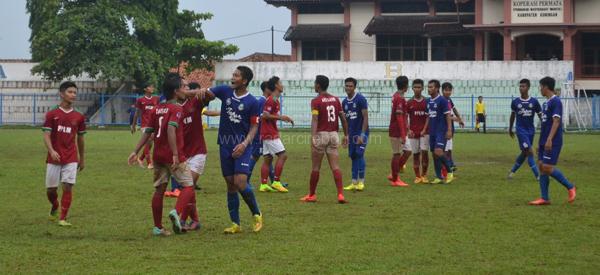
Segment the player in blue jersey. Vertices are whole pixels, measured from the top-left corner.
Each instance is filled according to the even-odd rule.
[[[342,101],[342,106],[348,122],[349,141],[348,148],[349,156],[352,162],[352,183],[343,189],[348,190],[364,191],[365,170],[366,166],[364,155],[369,134],[368,115],[368,104],[366,98],[360,93],[356,92],[357,80],[353,78],[347,78],[345,81],[345,91],[348,97]]]
[[[440,82],[437,80],[430,80],[428,83],[428,92],[430,97],[427,101],[427,111],[429,115],[422,133],[420,134],[424,135],[429,134],[430,142],[430,150],[432,151],[434,160],[434,167],[436,178],[430,183],[443,183],[442,168],[443,166],[448,172],[444,183],[449,183],[453,181],[454,178],[450,164],[444,153],[446,147],[447,141],[451,139],[453,135],[452,130],[452,126],[451,111],[449,107],[449,102],[440,93]]]
[[[249,171],[248,178],[248,184],[250,184],[252,173],[256,164],[262,155],[262,150],[263,146],[262,142],[260,138],[261,119],[259,119],[258,131],[252,143],[253,150],[251,155]],[[268,87],[268,81],[263,81],[260,86],[262,91],[262,95],[258,99],[259,108],[260,112],[262,117],[262,111],[267,98],[271,95],[272,91]],[[278,192],[267,184],[261,184],[259,188],[259,192]],[[270,167],[270,178],[273,179],[274,170],[272,164]]]
[[[550,204],[548,191],[549,187],[549,177],[551,176],[565,187],[568,191],[568,202],[571,203],[576,199],[576,188],[573,184],[569,182],[559,169],[555,167],[558,161],[563,142],[563,128],[562,123],[563,109],[561,100],[555,93],[555,80],[550,77],[545,77],[540,80],[540,88],[541,94],[548,100],[543,104],[542,111],[542,120],[538,151],[538,163],[541,174],[539,178],[539,182],[541,191],[541,198],[528,203],[531,205],[545,205]]]
[[[259,232],[263,225],[263,217],[260,211],[253,191],[247,180],[249,172],[249,165],[252,152],[252,142],[257,132],[260,112],[257,99],[249,93],[247,88],[253,77],[253,73],[251,69],[245,66],[238,66],[233,73],[231,80],[231,85],[224,85],[200,90],[199,97],[207,102],[218,97],[221,101],[221,113],[218,134],[218,142],[220,149],[220,157],[222,174],[227,184],[227,197],[229,213],[233,225],[225,229],[225,233],[233,234],[241,232],[239,213],[239,192],[252,213],[254,219],[253,232]]]
[[[520,97],[512,100],[511,107],[511,113],[509,127],[509,136],[514,139],[515,135],[513,128],[516,119],[516,134],[519,146],[521,151],[508,175],[508,179],[512,179],[516,172],[524,162],[526,159],[536,179],[539,180],[539,172],[535,162],[532,150],[535,132],[534,118],[536,114],[541,118],[541,107],[539,101],[529,95],[530,83],[529,79],[522,79],[519,84]]]

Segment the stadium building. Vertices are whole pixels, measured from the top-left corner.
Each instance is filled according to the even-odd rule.
[[[265,0],[269,4],[279,7],[287,7],[291,12],[291,25],[283,38],[292,44],[291,60],[296,61],[332,60],[341,61],[501,61],[530,60],[557,60],[574,61],[573,72],[578,83],[589,90],[600,90],[600,16],[600,0],[456,0],[426,0]]]

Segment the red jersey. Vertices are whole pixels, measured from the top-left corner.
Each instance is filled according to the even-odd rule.
[[[318,115],[317,131],[336,132],[339,130],[338,116],[342,109],[341,104],[338,98],[332,95],[328,94],[324,95],[320,94],[315,98],[311,102],[311,111],[313,115]]]
[[[136,101],[135,105],[137,109],[139,109],[141,116],[141,127],[145,128],[146,127],[150,127],[151,122],[150,121],[153,111],[154,107],[158,105],[159,103],[159,97],[155,96],[148,97],[144,96],[140,97]]]
[[[206,154],[207,150],[204,136],[204,132],[202,118],[202,110],[204,106],[202,102],[196,97],[192,97],[185,102],[182,106],[183,110],[183,119],[184,145],[183,150],[187,159],[199,154]]]
[[[407,104],[407,108],[410,122],[409,124],[409,128],[413,133],[413,138],[421,138],[421,133],[425,125],[426,120],[428,115],[427,110],[427,104],[426,99],[422,97],[421,100],[417,100],[414,98],[410,99]]]
[[[277,120],[273,119],[263,119],[261,125],[260,132],[260,136],[261,140],[270,140],[279,138],[279,136],[277,124]],[[266,112],[272,115],[278,115],[280,111],[280,102],[273,99],[273,97],[269,96],[266,101],[263,108],[262,113]]]
[[[85,118],[83,114],[73,109],[66,111],[57,106],[46,114],[42,130],[50,132],[50,135],[52,146],[56,152],[60,155],[60,161],[54,161],[48,152],[46,163],[61,165],[78,162],[78,158],[76,141],[75,139],[77,135],[82,135],[86,133]]]
[[[176,127],[176,141],[179,161],[183,163],[186,159],[183,149],[184,145],[184,136],[182,123],[183,113],[181,105],[170,103],[161,103],[154,108],[149,126],[149,131],[155,132],[154,139],[154,144],[153,159],[155,163],[166,164],[173,164],[173,153],[169,145],[167,129],[169,125]]]
[[[389,137],[400,137],[405,138],[407,131],[406,127],[407,123],[407,115],[406,117],[407,109],[407,104],[405,99],[399,93],[395,93],[392,97],[392,107],[390,120],[389,131]],[[401,119],[405,129],[401,129],[401,121],[398,121],[398,119]],[[398,118],[399,115],[402,118]]]

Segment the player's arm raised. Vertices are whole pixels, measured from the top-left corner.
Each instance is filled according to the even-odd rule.
[[[341,122],[344,134],[343,142],[342,143],[343,147],[347,147],[348,143],[348,125],[345,114],[343,111],[339,111],[338,116]]]

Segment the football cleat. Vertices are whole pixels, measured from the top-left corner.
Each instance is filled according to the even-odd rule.
[[[344,190],[349,191],[353,191],[357,189],[357,184],[353,183],[350,184],[345,187],[344,186]]]
[[[279,192],[286,193],[289,191],[284,187],[283,187],[281,183],[278,181],[274,181],[271,185],[272,188],[277,190]]]
[[[395,181],[390,183],[391,186],[398,187],[408,187],[409,185],[404,182],[399,178]]]
[[[316,202],[317,200],[316,195],[314,194],[312,195],[307,195],[301,198],[300,200],[304,202]]]
[[[574,187],[568,190],[568,201],[569,203],[573,203],[575,201],[576,195],[576,188],[574,185]]]
[[[432,181],[430,182],[433,184],[443,184],[444,182],[442,179],[436,178]]]
[[[550,205],[550,201],[544,200],[543,198],[539,198],[539,199],[532,201],[531,201],[527,204],[536,206],[545,205]]]
[[[254,215],[255,222],[253,226],[253,230],[254,232],[258,232],[262,229],[263,225],[263,218],[262,213],[259,215]]]
[[[356,189],[354,190],[359,191],[363,191],[365,186],[363,182],[359,182],[356,186]]]
[[[224,233],[227,234],[232,234],[241,233],[242,231],[240,225],[233,223],[232,226],[224,229]]]
[[[58,218],[58,209],[51,209],[49,213],[48,220],[51,221],[56,221]]]
[[[174,232],[177,234],[181,234],[185,232],[182,227],[179,215],[175,209],[174,209],[170,211],[168,215],[172,223],[172,227]]]
[[[423,182],[422,178],[420,177],[416,177],[413,182],[415,183],[413,184],[422,184]]]
[[[272,188],[272,187],[267,184],[261,184],[259,188],[259,191],[262,192],[276,192],[276,190]]]
[[[512,180],[514,176],[514,173],[513,172],[509,172],[508,176],[507,177],[508,180]]]
[[[72,226],[73,225],[65,220],[59,220],[58,223],[59,226],[68,227]]]
[[[152,231],[152,234],[155,236],[170,236],[171,234],[172,233],[163,228],[154,227]]]
[[[425,175],[421,177],[422,183],[426,184],[430,183],[430,182],[426,175]]]
[[[340,204],[344,204],[348,202],[345,199],[344,195],[340,193],[339,195],[338,193],[338,203]]]
[[[445,182],[447,184],[451,183],[454,179],[454,177],[453,173],[447,173],[446,179]]]

